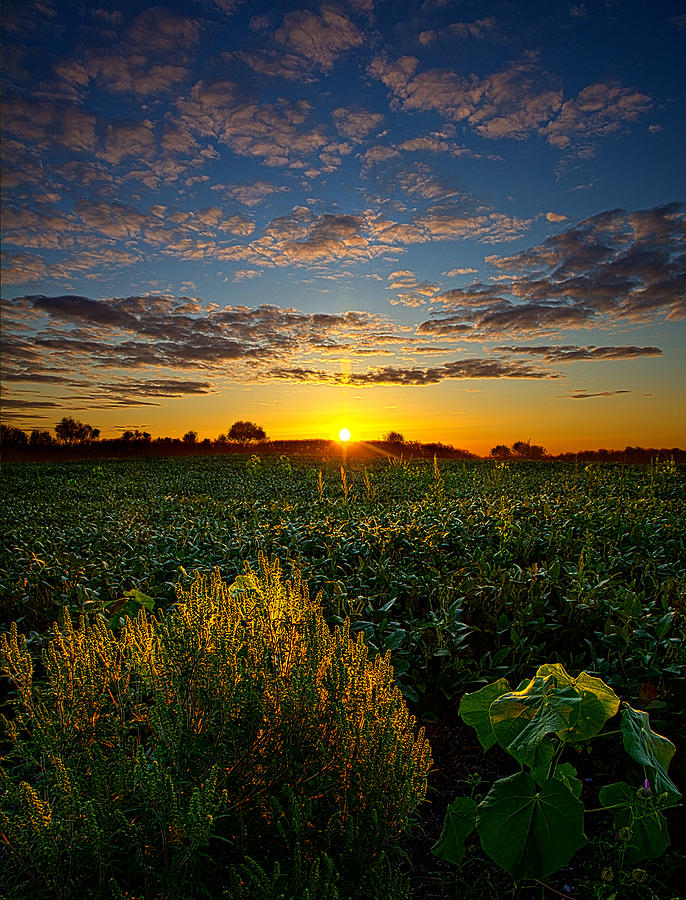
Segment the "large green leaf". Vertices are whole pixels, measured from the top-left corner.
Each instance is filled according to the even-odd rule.
[[[550,734],[556,734],[563,739],[565,734],[578,720],[581,697],[573,687],[558,688],[554,675],[533,677],[524,689],[503,694],[491,704],[489,712],[492,726],[498,744],[524,765],[535,766],[537,746]]]
[[[670,843],[667,828],[667,821],[660,811],[653,794],[647,795],[637,791],[624,782],[604,786],[599,793],[600,804],[608,807],[621,805],[611,810],[615,829],[630,828],[631,835],[626,852],[626,861],[632,863],[645,859],[660,857]]]
[[[673,743],[666,738],[654,732],[650,726],[648,712],[633,709],[629,704],[623,706],[621,727],[624,747],[630,756],[646,768],[652,791],[658,794],[667,793],[672,803],[677,803],[682,796],[667,774],[667,770],[676,749]]]
[[[470,797],[458,797],[448,807],[439,839],[431,849],[431,853],[440,858],[460,867],[464,854],[464,841],[475,829],[476,811],[477,803]]]
[[[576,798],[580,797],[582,789],[582,782],[577,776],[577,770],[569,763],[565,762],[557,766],[555,770],[554,777],[562,782],[572,793]]]
[[[584,817],[584,806],[558,779],[549,779],[539,788],[529,774],[521,772],[496,782],[477,809],[477,828],[484,851],[517,881],[527,877],[542,878],[554,872],[569,861],[576,851],[587,842],[583,829]]]
[[[613,690],[600,679],[582,671],[576,679],[569,675],[561,664],[544,664],[537,669],[536,676],[554,675],[559,687],[574,687],[581,696],[581,702],[578,719],[565,738],[569,741],[586,741],[599,732],[607,720],[616,714],[619,708],[620,700]]]
[[[464,695],[460,703],[458,713],[465,723],[475,728],[479,740],[485,752],[497,742],[493,730],[489,713],[490,706],[497,698],[511,690],[510,686],[506,679],[502,678],[478,691]]]
[[[555,755],[556,746],[553,738],[548,734],[536,747],[534,760],[532,764],[530,773],[536,782],[541,785],[548,779],[552,762]]]

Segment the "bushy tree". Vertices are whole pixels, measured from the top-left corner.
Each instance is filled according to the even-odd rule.
[[[405,441],[403,434],[397,431],[390,430],[384,437],[384,442],[395,443],[404,443]]]
[[[193,431],[194,430],[189,430],[184,434],[182,439],[184,443],[189,444],[195,444],[197,441],[197,432]]]
[[[121,440],[126,441],[151,441],[151,435],[147,432],[141,431],[138,429],[133,430],[127,430],[122,433]]]
[[[99,438],[100,434],[100,430],[86,423],[83,423],[71,417],[63,417],[59,423],[55,426],[55,431],[58,439],[64,443],[68,444],[85,443]]]
[[[263,428],[249,421],[242,421],[240,420],[233,423],[228,433],[228,439],[242,443],[248,443],[252,441],[261,441],[266,440],[266,434]]]
[[[493,458],[503,459],[507,458],[511,456],[511,450],[509,446],[505,445],[497,445],[491,449],[490,454]]]
[[[545,448],[540,445],[531,444],[530,440],[526,441],[518,441],[514,443],[512,449],[515,454],[526,459],[541,459],[545,453]]]
[[[48,431],[46,430],[33,429],[29,437],[29,445],[35,447],[46,447],[54,445],[54,440]]]
[[[0,443],[3,446],[23,446],[27,444],[28,439],[24,431],[14,426],[2,424],[0,427]]]

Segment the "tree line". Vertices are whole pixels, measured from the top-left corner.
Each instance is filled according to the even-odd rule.
[[[198,440],[197,432],[190,429],[180,438],[163,437],[153,438],[150,433],[136,429],[124,430],[119,438],[102,439],[100,429],[65,416],[54,428],[54,434],[47,430],[34,429],[29,433],[13,425],[0,424],[0,447],[12,451],[11,458],[20,459],[35,452],[39,458],[50,458],[51,452],[91,456],[112,454],[117,456],[144,455],[172,455],[196,453],[230,452],[232,448],[248,448],[253,445],[263,445],[265,452],[306,453],[313,452],[328,455],[331,442],[324,440],[269,441],[264,428],[250,421],[238,420],[215,439]],[[672,460],[677,463],[686,463],[686,451],[676,448],[649,448],[628,446],[622,450],[590,449],[550,455],[542,445],[529,441],[515,441],[512,445],[498,444],[490,450],[490,459],[501,461],[548,460],[590,462],[624,462],[647,463],[655,459]],[[425,443],[406,440],[401,432],[393,430],[384,434],[382,440],[353,445],[349,452],[353,454],[370,445],[409,458],[435,456],[456,459],[477,459],[477,454],[439,442]]]
[[[75,446],[89,445],[100,440],[100,429],[79,421],[71,417],[64,417],[54,428],[54,436],[47,430],[34,429],[28,434],[18,427],[4,424],[0,425],[0,445],[7,447],[21,447],[44,448],[58,445]],[[206,438],[202,443],[215,443],[221,445],[231,442],[244,443],[268,440],[264,429],[252,422],[240,420],[233,423],[226,434],[220,434],[214,442]],[[128,443],[152,443],[153,439],[150,433],[135,429],[123,431],[120,437],[112,440]],[[197,432],[189,429],[180,440],[185,444],[196,444],[198,440]],[[154,441],[175,441],[171,438],[159,438]]]

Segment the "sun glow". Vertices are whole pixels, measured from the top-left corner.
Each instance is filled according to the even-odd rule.
[[[339,432],[339,439],[343,442],[349,441],[351,437],[351,433],[348,428],[342,428]]]

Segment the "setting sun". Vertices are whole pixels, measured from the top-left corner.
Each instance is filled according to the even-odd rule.
[[[344,442],[349,441],[351,437],[351,433],[348,428],[342,428],[339,432],[339,439]]]

